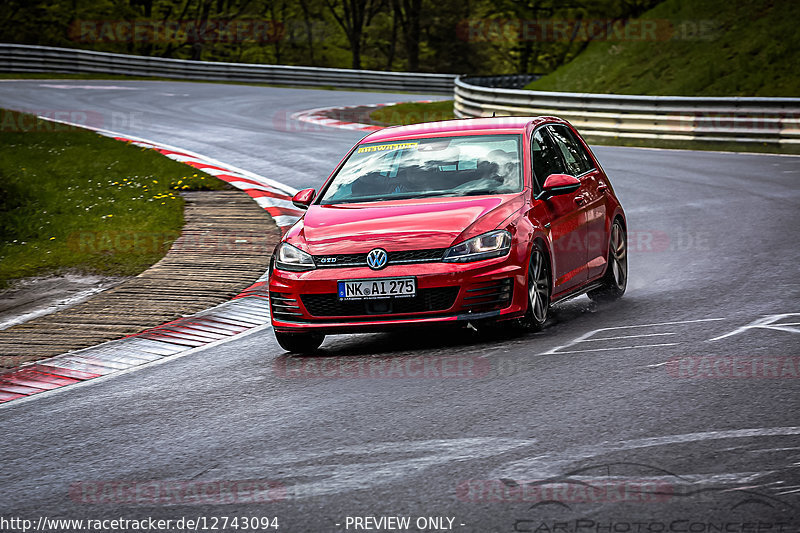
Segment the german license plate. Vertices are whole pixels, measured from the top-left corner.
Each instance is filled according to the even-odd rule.
[[[387,298],[406,297],[413,297],[416,293],[416,279],[412,277],[410,278],[392,278],[338,281],[338,295],[340,300],[353,300]]]

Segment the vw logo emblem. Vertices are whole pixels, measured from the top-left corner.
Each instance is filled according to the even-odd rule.
[[[374,270],[378,270],[384,268],[388,261],[388,256],[386,251],[379,248],[377,248],[370,251],[367,255],[367,263],[370,268]]]

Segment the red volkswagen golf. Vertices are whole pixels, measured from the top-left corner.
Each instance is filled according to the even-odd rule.
[[[308,188],[297,193],[292,203],[308,211],[284,236],[272,256],[269,281],[272,326],[279,344],[289,352],[313,352],[329,333],[373,331],[420,324],[497,322],[538,330],[544,326],[551,304],[586,292],[592,299],[618,299],[625,291],[627,278],[626,223],[624,212],[607,177],[591,150],[569,123],[554,117],[506,117],[458,120],[382,129],[363,138],[345,157],[318,192]]]

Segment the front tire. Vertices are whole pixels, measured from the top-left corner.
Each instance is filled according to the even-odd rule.
[[[593,300],[599,302],[609,302],[620,298],[626,291],[628,275],[627,256],[627,236],[620,220],[616,218],[612,225],[609,247],[607,268],[602,280],[602,287],[589,292],[588,296]]]
[[[550,308],[551,287],[552,286],[548,259],[540,243],[536,243],[533,247],[529,263],[527,288],[528,298],[528,309],[524,317],[520,321],[520,326],[529,331],[542,331],[548,316]]]
[[[299,354],[311,354],[317,350],[324,340],[325,335],[317,333],[288,333],[275,331],[275,336],[278,343],[287,352]]]

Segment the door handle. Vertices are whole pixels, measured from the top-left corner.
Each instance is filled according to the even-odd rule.
[[[575,203],[580,206],[584,204],[586,199],[584,199],[586,198],[582,195],[574,198]]]
[[[602,194],[606,193],[608,189],[608,186],[606,185],[599,185],[598,188],[598,192]]]

